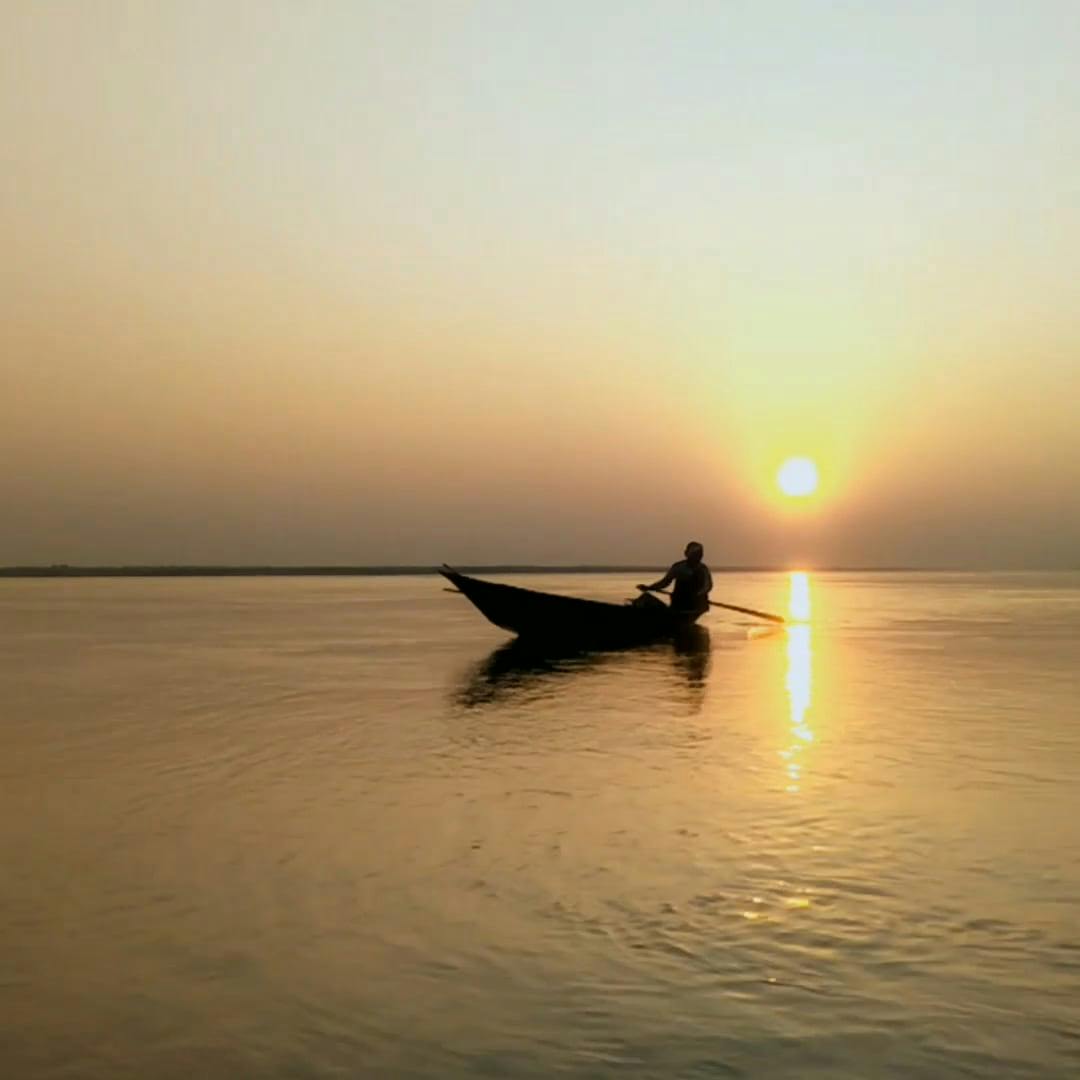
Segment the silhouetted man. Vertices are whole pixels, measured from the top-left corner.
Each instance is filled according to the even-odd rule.
[[[699,615],[705,612],[709,607],[708,595],[712,587],[712,578],[709,569],[703,562],[703,545],[693,540],[684,548],[685,559],[673,564],[661,580],[651,585],[637,585],[643,593],[659,590],[674,582],[670,609],[681,613]]]

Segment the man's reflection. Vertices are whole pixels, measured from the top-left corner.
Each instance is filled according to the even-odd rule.
[[[712,658],[711,639],[708,629],[702,626],[692,625],[683,630],[674,640],[673,645],[677,666],[684,675],[688,686],[695,690],[704,690]]]

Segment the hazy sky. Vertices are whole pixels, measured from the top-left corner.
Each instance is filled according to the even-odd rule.
[[[0,562],[668,562],[691,536],[705,541],[709,562],[1065,566],[1080,560],[1080,3],[1062,2],[461,2],[0,2],[0,388]],[[823,486],[805,505],[783,500],[772,477],[789,454],[815,458]]]

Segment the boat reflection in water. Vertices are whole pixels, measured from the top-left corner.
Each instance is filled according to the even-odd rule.
[[[787,669],[785,683],[790,709],[790,744],[780,751],[787,776],[786,791],[796,794],[800,789],[803,770],[802,756],[814,739],[814,734],[807,721],[807,716],[812,700],[812,631],[809,623],[811,608],[809,577],[805,572],[791,572],[790,579],[789,613],[793,622],[787,627]]]
[[[491,652],[485,659],[468,670],[455,696],[456,703],[466,708],[508,703],[512,699],[527,700],[546,696],[574,678],[597,669],[622,665],[639,667],[644,663],[652,664],[659,658],[666,658],[678,676],[678,682],[690,690],[695,707],[699,707],[703,699],[711,658],[711,644],[708,629],[694,625],[685,628],[671,640],[649,645],[602,651],[570,649],[561,650],[551,646],[515,639]]]

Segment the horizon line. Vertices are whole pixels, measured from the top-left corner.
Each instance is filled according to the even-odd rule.
[[[0,567],[0,577],[163,577],[276,576],[424,576],[440,573],[437,566],[425,564],[358,564],[354,565],[318,564],[143,564],[87,565],[57,563],[45,565],[16,565]],[[1066,572],[1080,570],[1080,567],[1046,567],[1042,568],[885,565],[859,565],[797,566],[769,564],[734,564],[710,567],[713,573],[780,573],[801,570],[814,573],[858,572],[865,573],[903,573]],[[665,568],[663,563],[643,563],[607,564],[468,564],[457,568],[462,572],[473,574],[612,573],[652,572]]]

